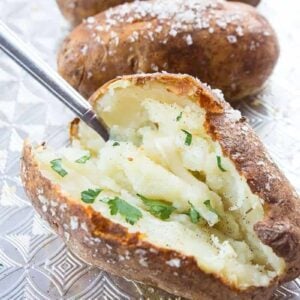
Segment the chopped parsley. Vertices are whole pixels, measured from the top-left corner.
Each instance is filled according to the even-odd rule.
[[[196,224],[200,221],[201,217],[200,213],[196,210],[193,204],[189,201],[188,203],[189,203],[191,207],[187,214],[189,215],[187,216],[189,216],[192,223]]]
[[[217,156],[217,163],[218,167],[222,172],[226,172],[227,170],[222,167],[221,158],[220,156]]]
[[[218,214],[214,208],[212,208],[210,201],[211,200],[208,200],[204,201],[205,206],[212,212],[216,214],[217,216]]]
[[[127,222],[132,225],[134,225],[142,216],[142,214],[140,210],[126,202],[126,201],[118,197],[109,200],[107,203],[109,206],[111,215],[116,215],[118,212],[121,216],[125,217],[126,222]]]
[[[119,146],[121,144],[118,142],[114,142],[112,146],[115,147],[115,146]]]
[[[51,161],[50,160],[51,168],[62,177],[66,176],[68,173],[64,168],[63,170],[62,164],[62,160],[60,157],[59,159],[55,159]]]
[[[192,142],[192,134],[185,130],[182,129],[180,130],[186,134],[185,143],[185,145],[190,146]]]
[[[87,189],[89,190],[84,190],[86,191],[81,192],[81,200],[86,203],[94,203],[94,202],[96,198],[100,193],[102,191],[101,189],[97,189],[93,190],[94,189]]]
[[[169,218],[172,213],[175,209],[175,207],[173,207],[171,203],[161,200],[155,200],[147,198],[139,194],[136,195],[139,196],[143,202],[147,207],[149,212],[154,216],[162,220],[165,220]]]
[[[180,112],[180,113],[176,118],[176,120],[177,122],[181,120],[183,113],[184,112]]]
[[[81,164],[85,164],[91,157],[90,153],[89,155],[85,155],[76,160],[75,162]]]
[[[246,214],[250,213],[253,209],[254,208],[252,208],[248,209],[245,213]]]

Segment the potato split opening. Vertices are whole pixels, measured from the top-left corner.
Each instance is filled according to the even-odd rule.
[[[205,272],[215,275],[230,285],[242,290],[252,286],[268,286],[272,280],[283,272],[285,265],[283,260],[274,254],[271,248],[263,244],[256,235],[252,226],[265,217],[262,200],[252,193],[244,178],[240,176],[233,163],[223,155],[220,145],[209,136],[204,127],[206,112],[187,95],[177,95],[160,83],[153,81],[140,85],[135,85],[126,80],[119,80],[109,86],[109,90],[96,103],[97,112],[111,128],[111,140],[105,143],[90,129],[83,124],[79,124],[79,131],[71,146],[56,151],[38,148],[35,152],[44,176],[60,186],[63,192],[85,205],[90,205],[104,216],[128,228],[129,232],[139,232],[143,234],[143,239],[158,247],[172,249],[185,255],[194,257],[199,267]],[[174,267],[180,267],[180,260],[171,262]]]

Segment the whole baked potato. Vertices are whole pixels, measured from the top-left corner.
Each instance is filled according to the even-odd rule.
[[[57,3],[61,11],[66,18],[68,20],[74,25],[78,25],[83,20],[91,16],[93,16],[107,9],[115,6],[121,4],[128,2],[132,2],[134,0],[57,0]],[[259,0],[241,0],[238,2],[243,2],[255,6],[261,1]],[[237,1],[233,0],[231,1]]]
[[[270,299],[274,290],[279,284],[296,278],[300,272],[300,199],[293,188],[268,155],[264,147],[244,118],[222,99],[220,92],[211,90],[205,85],[187,75],[155,74],[126,76],[112,81],[100,88],[90,100],[97,114],[101,115],[110,128],[110,140],[106,143],[93,131],[77,120],[71,125],[72,145],[54,150],[45,146],[33,147],[27,142],[24,147],[21,173],[26,192],[37,210],[64,239],[68,246],[84,260],[109,272],[161,288],[173,294],[190,299]]]
[[[236,100],[255,93],[261,90],[276,64],[279,52],[277,38],[272,28],[265,18],[258,13],[253,7],[238,2],[191,0],[193,1],[176,0],[172,1],[151,1],[135,2],[118,6],[90,18],[73,30],[65,40],[58,55],[58,69],[61,75],[84,96],[88,97],[102,84],[119,75],[165,71],[173,73],[186,73],[199,78],[213,87],[221,89],[229,101]]]

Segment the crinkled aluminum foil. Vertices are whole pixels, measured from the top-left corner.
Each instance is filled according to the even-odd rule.
[[[19,160],[23,139],[29,136],[37,141],[48,140],[57,146],[67,142],[64,130],[67,122],[73,115],[29,76],[2,53],[0,54],[0,205],[0,264],[0,299],[132,299],[137,298],[159,299],[175,298],[160,291],[120,278],[114,277],[94,267],[88,265],[73,253],[67,250],[62,241],[35,213],[27,199],[22,188],[19,176]],[[300,40],[299,36],[300,24],[300,2],[292,0],[280,1],[262,0],[259,10],[269,18],[278,33],[281,45],[281,57],[278,65],[264,92],[248,102],[238,103],[237,107],[248,117],[252,125],[265,143],[273,157],[300,192],[300,93]],[[69,29],[59,12],[54,0],[27,1],[23,0],[0,0],[0,18],[25,40],[32,44],[47,62],[55,67],[57,48]],[[286,299],[300,299],[300,281],[298,279],[279,288],[273,298]]]

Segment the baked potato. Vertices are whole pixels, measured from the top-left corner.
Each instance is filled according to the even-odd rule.
[[[188,75],[157,74],[147,74],[120,77],[104,85],[90,99],[94,109],[110,127],[110,140],[106,143],[93,131],[76,119],[71,126],[72,142],[70,146],[56,150],[43,146],[33,147],[27,141],[24,146],[21,167],[21,176],[25,189],[35,208],[64,239],[68,246],[84,260],[109,272],[148,284],[189,299],[270,299],[273,291],[279,284],[296,278],[300,273],[300,199],[296,192],[271,159],[264,147],[245,119],[225,101],[219,91],[213,90]]]
[[[214,87],[222,90],[229,101],[237,100],[260,91],[272,71],[278,58],[279,50],[276,36],[270,24],[252,7],[241,3],[211,0],[210,1],[196,0],[191,1],[175,0],[173,1],[151,1],[135,2],[121,5],[90,18],[71,32],[64,42],[58,56],[58,70],[63,77],[85,97],[89,97],[99,86],[119,75],[165,71],[172,73],[186,73],[197,77]]]
[[[95,15],[107,9],[115,6],[121,4],[128,2],[132,2],[134,0],[57,0],[57,3],[62,13],[68,21],[70,21],[73,25],[77,25],[87,18]],[[259,3],[260,0],[241,0],[238,2],[243,2],[255,6]],[[237,1],[233,0],[231,1]]]

